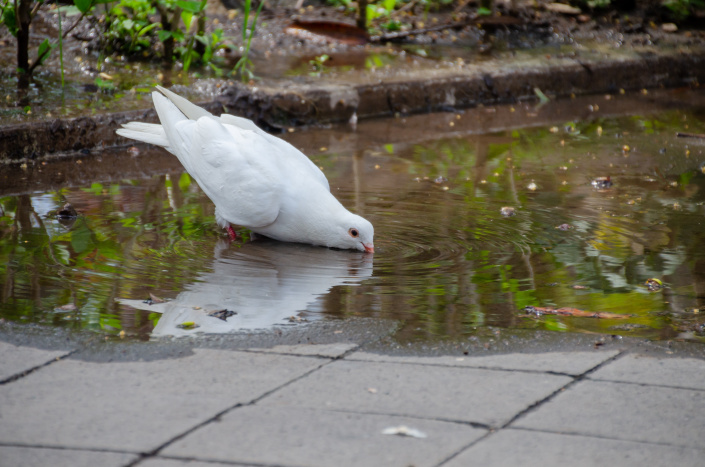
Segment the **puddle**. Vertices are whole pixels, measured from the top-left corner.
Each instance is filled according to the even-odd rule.
[[[705,106],[687,109],[683,102],[703,102],[703,93],[692,93],[656,113],[591,116],[587,109],[584,118],[565,119],[558,108],[529,106],[482,108],[459,114],[435,114],[400,119],[361,122],[356,132],[346,126],[284,135],[323,168],[337,197],[350,208],[375,224],[375,256],[250,238],[245,229],[232,244],[215,228],[213,206],[170,155],[143,146],[137,156],[123,148],[94,158],[77,158],[25,167],[6,166],[0,197],[0,319],[93,331],[108,336],[143,339],[155,336],[305,327],[308,321],[359,318],[400,320],[397,340],[408,341],[530,330],[608,334],[650,338],[703,340],[705,328],[705,139],[676,137],[676,132],[705,134]],[[59,220],[55,214],[69,201],[79,213],[77,220]],[[536,313],[535,309],[579,309],[576,315]],[[651,291],[646,282],[657,278],[664,287]],[[643,109],[660,107],[641,95]],[[162,303],[143,303],[151,296],[166,300]],[[592,181],[608,176],[611,184]],[[513,126],[511,116],[524,115]]]

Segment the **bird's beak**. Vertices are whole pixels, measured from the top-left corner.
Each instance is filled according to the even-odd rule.
[[[372,243],[366,244],[363,243],[363,246],[365,250],[365,252],[370,253],[374,253],[374,246]]]

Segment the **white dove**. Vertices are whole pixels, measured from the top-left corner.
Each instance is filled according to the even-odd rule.
[[[158,91],[152,92],[153,102],[161,124],[130,122],[117,131],[119,135],[139,141],[158,145],[175,155],[215,205],[215,215],[218,225],[227,229],[232,239],[236,236],[231,224],[243,226],[257,233],[280,241],[304,243],[343,249],[353,249],[374,253],[373,226],[369,221],[348,211],[331,193],[326,176],[305,155],[288,143],[261,130],[251,120],[226,114],[217,117],[161,86],[156,86]]]

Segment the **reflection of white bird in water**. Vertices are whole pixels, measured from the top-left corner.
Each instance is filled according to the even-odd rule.
[[[321,298],[334,286],[358,284],[372,275],[372,259],[370,255],[340,251],[326,250],[304,245],[287,244],[263,240],[244,244],[238,248],[230,247],[222,240],[216,248],[216,257],[211,271],[203,273],[173,300],[162,303],[148,304],[141,300],[119,299],[120,304],[163,314],[153,332],[152,336],[174,336],[191,335],[198,332],[213,333],[224,333],[247,329],[264,329],[280,324],[289,324],[287,319],[309,308],[310,304]],[[209,314],[221,310],[227,310],[237,313],[223,320]],[[179,327],[186,322],[195,324],[186,328]]]
[[[158,92],[151,93],[161,124],[130,122],[116,132],[121,136],[160,146],[173,153],[216,206],[216,220],[234,239],[235,233],[230,224],[242,225],[257,233],[282,241],[305,243],[337,248],[374,252],[373,227],[366,219],[351,213],[332,195],[325,175],[303,154],[288,143],[261,130],[252,121],[226,114],[217,117],[168,90],[157,85]]]

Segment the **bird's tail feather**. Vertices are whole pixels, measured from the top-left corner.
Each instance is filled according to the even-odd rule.
[[[161,86],[157,85],[156,88],[159,92],[167,98],[190,120],[197,120],[204,116],[212,117],[213,115],[204,109],[192,103],[186,99]]]
[[[131,122],[123,125],[123,128],[117,130],[117,134],[121,136],[139,141],[164,147],[168,149],[169,143],[165,132],[163,128],[160,124],[153,124],[138,122]]]

